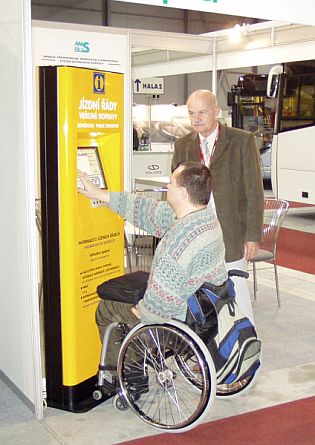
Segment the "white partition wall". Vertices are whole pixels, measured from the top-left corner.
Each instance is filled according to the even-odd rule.
[[[0,375],[25,401],[35,412],[38,419],[42,417],[41,375],[39,337],[38,283],[37,270],[35,207],[35,193],[36,163],[34,137],[34,131],[31,50],[31,0],[0,0],[0,55],[1,59],[0,82],[1,94],[0,111],[1,133],[1,170],[0,181],[1,195],[0,246],[1,277],[0,284],[1,305],[0,316]]]

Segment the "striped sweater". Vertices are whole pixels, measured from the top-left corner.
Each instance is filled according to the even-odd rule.
[[[148,233],[161,239],[156,249],[151,268],[147,289],[143,299],[139,304],[139,310],[142,322],[147,324],[156,323],[164,323],[173,318],[185,320],[187,308],[187,299],[206,281],[216,285],[222,284],[227,278],[227,274],[224,260],[225,252],[221,228],[213,210],[209,207],[191,213],[177,220],[174,212],[167,202],[154,200],[124,192],[122,193],[111,193],[109,207],[127,220]]]

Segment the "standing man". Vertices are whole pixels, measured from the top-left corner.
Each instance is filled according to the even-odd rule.
[[[191,160],[201,162],[209,167],[213,183],[212,203],[215,207],[222,229],[226,252],[225,258],[227,269],[237,269],[246,270],[247,263],[257,252],[262,235],[262,231],[264,204],[264,194],[262,180],[259,154],[254,135],[246,131],[221,125],[218,120],[220,110],[215,96],[210,90],[197,90],[188,97],[187,104],[188,111],[193,131],[175,142],[175,146],[172,164],[172,172],[180,162]],[[253,322],[253,314],[247,282],[242,278],[233,277],[236,293],[236,300],[245,315]]]

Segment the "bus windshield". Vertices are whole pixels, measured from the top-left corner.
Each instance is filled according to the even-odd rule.
[[[283,75],[283,80],[280,87],[279,114],[277,132],[281,132],[304,127],[310,126],[315,124],[315,111],[314,107],[315,103],[315,73],[313,74],[305,74],[293,75],[289,74]]]

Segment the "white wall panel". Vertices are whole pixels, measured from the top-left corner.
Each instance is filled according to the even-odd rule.
[[[35,404],[38,419],[42,416],[41,383],[39,344],[39,319],[37,285],[35,206],[35,175],[33,133],[33,110],[31,101],[32,93],[32,71],[30,45],[30,0],[1,0],[0,5],[1,10],[0,21],[0,50],[1,66],[6,68],[0,70],[0,83],[1,93],[0,110],[1,132],[1,171],[0,182],[1,194],[0,249],[1,278],[0,283],[1,306],[0,317],[0,370],[24,398],[32,408]]]

